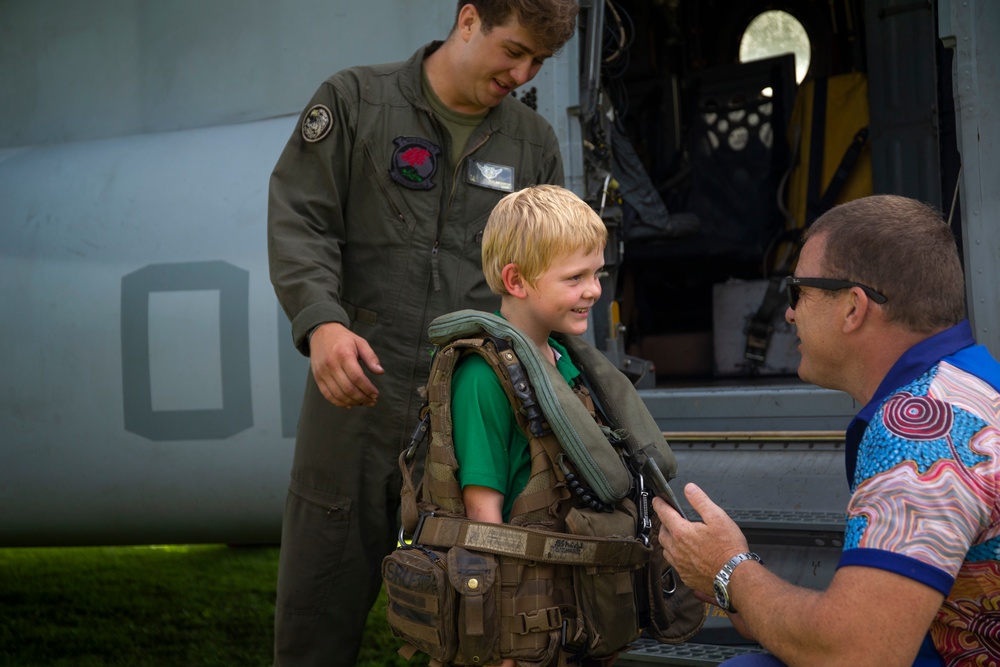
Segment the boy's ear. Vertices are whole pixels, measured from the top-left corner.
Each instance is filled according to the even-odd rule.
[[[502,281],[507,292],[512,296],[516,298],[524,298],[527,296],[526,287],[526,280],[515,263],[509,263],[503,267],[501,274]]]

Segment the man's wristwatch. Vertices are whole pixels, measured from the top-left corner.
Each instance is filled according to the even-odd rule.
[[[728,586],[732,573],[739,564],[747,560],[755,560],[759,563],[763,563],[762,559],[756,554],[751,552],[744,552],[733,557],[726,563],[715,577],[713,586],[717,605],[728,613],[732,613],[736,611],[732,605],[731,599]]]

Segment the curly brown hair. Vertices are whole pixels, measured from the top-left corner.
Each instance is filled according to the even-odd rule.
[[[576,0],[459,0],[456,13],[456,20],[463,7],[470,4],[474,6],[482,22],[482,31],[487,34],[495,27],[505,24],[511,16],[516,17],[520,24],[541,45],[555,53],[572,37],[575,31],[579,7]]]

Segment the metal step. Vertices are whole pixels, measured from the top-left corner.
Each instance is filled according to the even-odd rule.
[[[641,639],[633,644],[635,648],[618,656],[615,667],[644,667],[650,665],[663,665],[691,667],[708,667],[718,665],[728,659],[748,654],[761,653],[766,652],[758,646],[729,646],[687,643],[675,645],[661,643],[647,639]]]
[[[727,514],[745,530],[754,530],[767,531],[772,530],[803,531],[838,534],[843,535],[845,518],[844,512],[799,510],[793,509],[754,509],[732,508]]]
[[[760,554],[769,570],[789,583],[817,590],[826,589],[835,574],[844,543],[845,511],[849,495],[844,468],[844,431],[808,432],[764,431],[702,432],[672,432],[667,436],[678,463],[678,477],[671,482],[690,520],[699,518],[683,497],[683,485],[688,481],[697,483],[741,528],[752,550]],[[619,659],[619,664],[714,665],[743,654],[763,652],[757,645],[746,644],[724,613],[712,606],[703,628],[688,643],[676,646],[661,644],[648,640]]]
[[[844,514],[849,498],[849,491],[844,470],[844,432],[690,432],[670,433],[671,448],[677,461],[677,477],[670,483],[683,506],[687,503],[682,490],[687,482],[695,482],[746,531],[773,533],[776,538],[782,539],[782,533],[815,533],[821,541],[842,541]]]
[[[819,388],[797,380],[782,384],[766,383],[757,378],[742,386],[706,386],[665,388],[639,391],[640,396],[661,429],[676,432],[699,432],[709,425],[718,431],[768,432],[773,431],[816,432],[845,429],[861,406],[844,392]]]

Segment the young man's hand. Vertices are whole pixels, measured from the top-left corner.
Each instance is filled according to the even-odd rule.
[[[355,334],[340,323],[327,323],[316,327],[310,338],[310,362],[313,375],[322,394],[330,402],[338,407],[349,408],[357,406],[374,406],[378,397],[377,389],[365,373],[361,363],[372,373],[379,375],[384,373],[377,356],[365,339]]]

